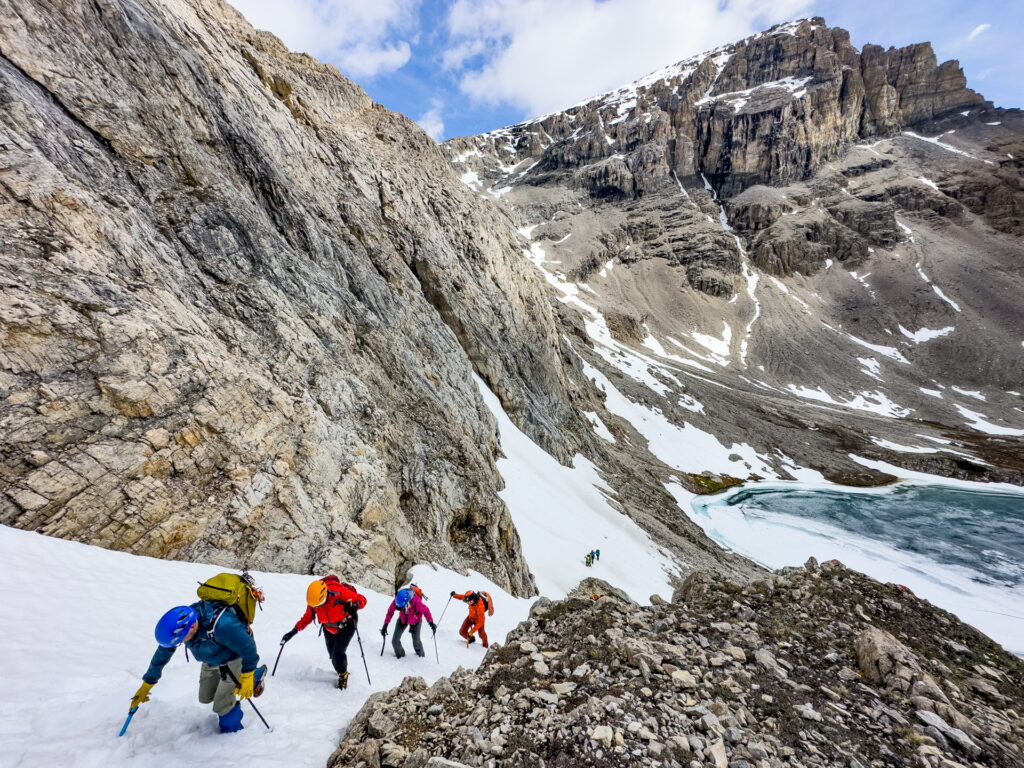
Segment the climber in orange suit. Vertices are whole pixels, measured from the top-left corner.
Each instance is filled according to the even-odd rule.
[[[485,616],[494,614],[493,601],[487,592],[480,592],[468,591],[463,594],[457,594],[452,590],[451,596],[464,602],[469,605],[469,613],[458,633],[466,640],[467,646],[475,642],[475,634],[479,634],[483,647],[488,648],[488,639],[484,628],[485,624]]]

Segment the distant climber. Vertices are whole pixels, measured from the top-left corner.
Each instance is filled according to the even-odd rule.
[[[357,592],[353,586],[342,582],[334,575],[329,575],[311,583],[307,590],[307,609],[294,628],[283,636],[282,643],[286,643],[315,619],[322,625],[326,646],[333,666],[338,676],[337,685],[338,689],[346,689],[349,677],[346,650],[355,632],[358,621],[357,611],[366,606],[366,598]]]
[[[436,633],[436,627],[429,609],[423,602],[422,593],[414,584],[411,587],[400,589],[396,595],[387,611],[384,624],[381,629],[382,636],[386,637],[389,624],[396,610],[399,612],[395,631],[392,637],[392,646],[397,658],[402,658],[406,655],[401,642],[401,635],[408,627],[416,655],[422,658],[425,654],[419,635],[424,617],[432,632]]]
[[[485,629],[485,616],[494,614],[493,600],[487,592],[481,592],[468,591],[463,594],[458,594],[452,591],[451,596],[464,602],[469,605],[469,612],[459,631],[460,636],[464,638],[467,646],[475,642],[475,634],[479,634],[483,647],[487,648],[489,644]]]
[[[598,549],[596,550],[595,551],[595,556],[597,561],[601,560],[600,559],[600,550]]]
[[[157,623],[154,634],[159,645],[143,678],[143,683],[130,702],[132,710],[149,700],[149,692],[160,679],[164,667],[173,656],[177,647],[183,644],[193,657],[202,663],[199,681],[199,701],[204,704],[212,703],[214,712],[219,716],[220,733],[234,732],[243,729],[241,701],[262,694],[266,665],[258,666],[259,656],[249,624],[254,616],[256,603],[262,602],[262,595],[251,583],[247,575],[222,574],[200,586],[199,595],[224,594],[225,600],[204,599],[187,606],[178,606],[165,613]]]

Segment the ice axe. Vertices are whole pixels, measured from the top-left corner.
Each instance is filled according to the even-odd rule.
[[[281,640],[279,652],[277,655],[273,669],[270,676],[274,676],[284,648],[287,641]]]
[[[134,715],[138,710],[139,706],[134,706],[136,707],[131,708],[127,717],[118,735],[119,738],[124,735]]]

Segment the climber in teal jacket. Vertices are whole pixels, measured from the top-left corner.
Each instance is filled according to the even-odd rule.
[[[235,693],[242,699],[259,694],[266,665],[257,668],[259,657],[254,639],[248,626],[232,610],[224,605],[201,600],[192,605],[174,608],[162,617],[155,630],[159,645],[143,678],[144,682],[132,702],[133,707],[147,700],[149,691],[159,680],[164,667],[173,656],[177,647],[183,644],[195,659],[202,662],[199,696],[200,703],[212,703],[219,718],[222,733],[241,730],[242,711]],[[221,667],[226,667],[232,675],[221,675]]]

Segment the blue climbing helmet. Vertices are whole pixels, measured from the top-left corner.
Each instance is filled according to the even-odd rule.
[[[395,598],[395,604],[398,609],[404,609],[408,604],[412,596],[412,592],[409,588],[404,588],[399,590]]]
[[[178,606],[165,613],[158,622],[155,629],[155,638],[160,645],[167,648],[177,647],[184,639],[189,630],[199,617],[196,611],[191,606]]]

